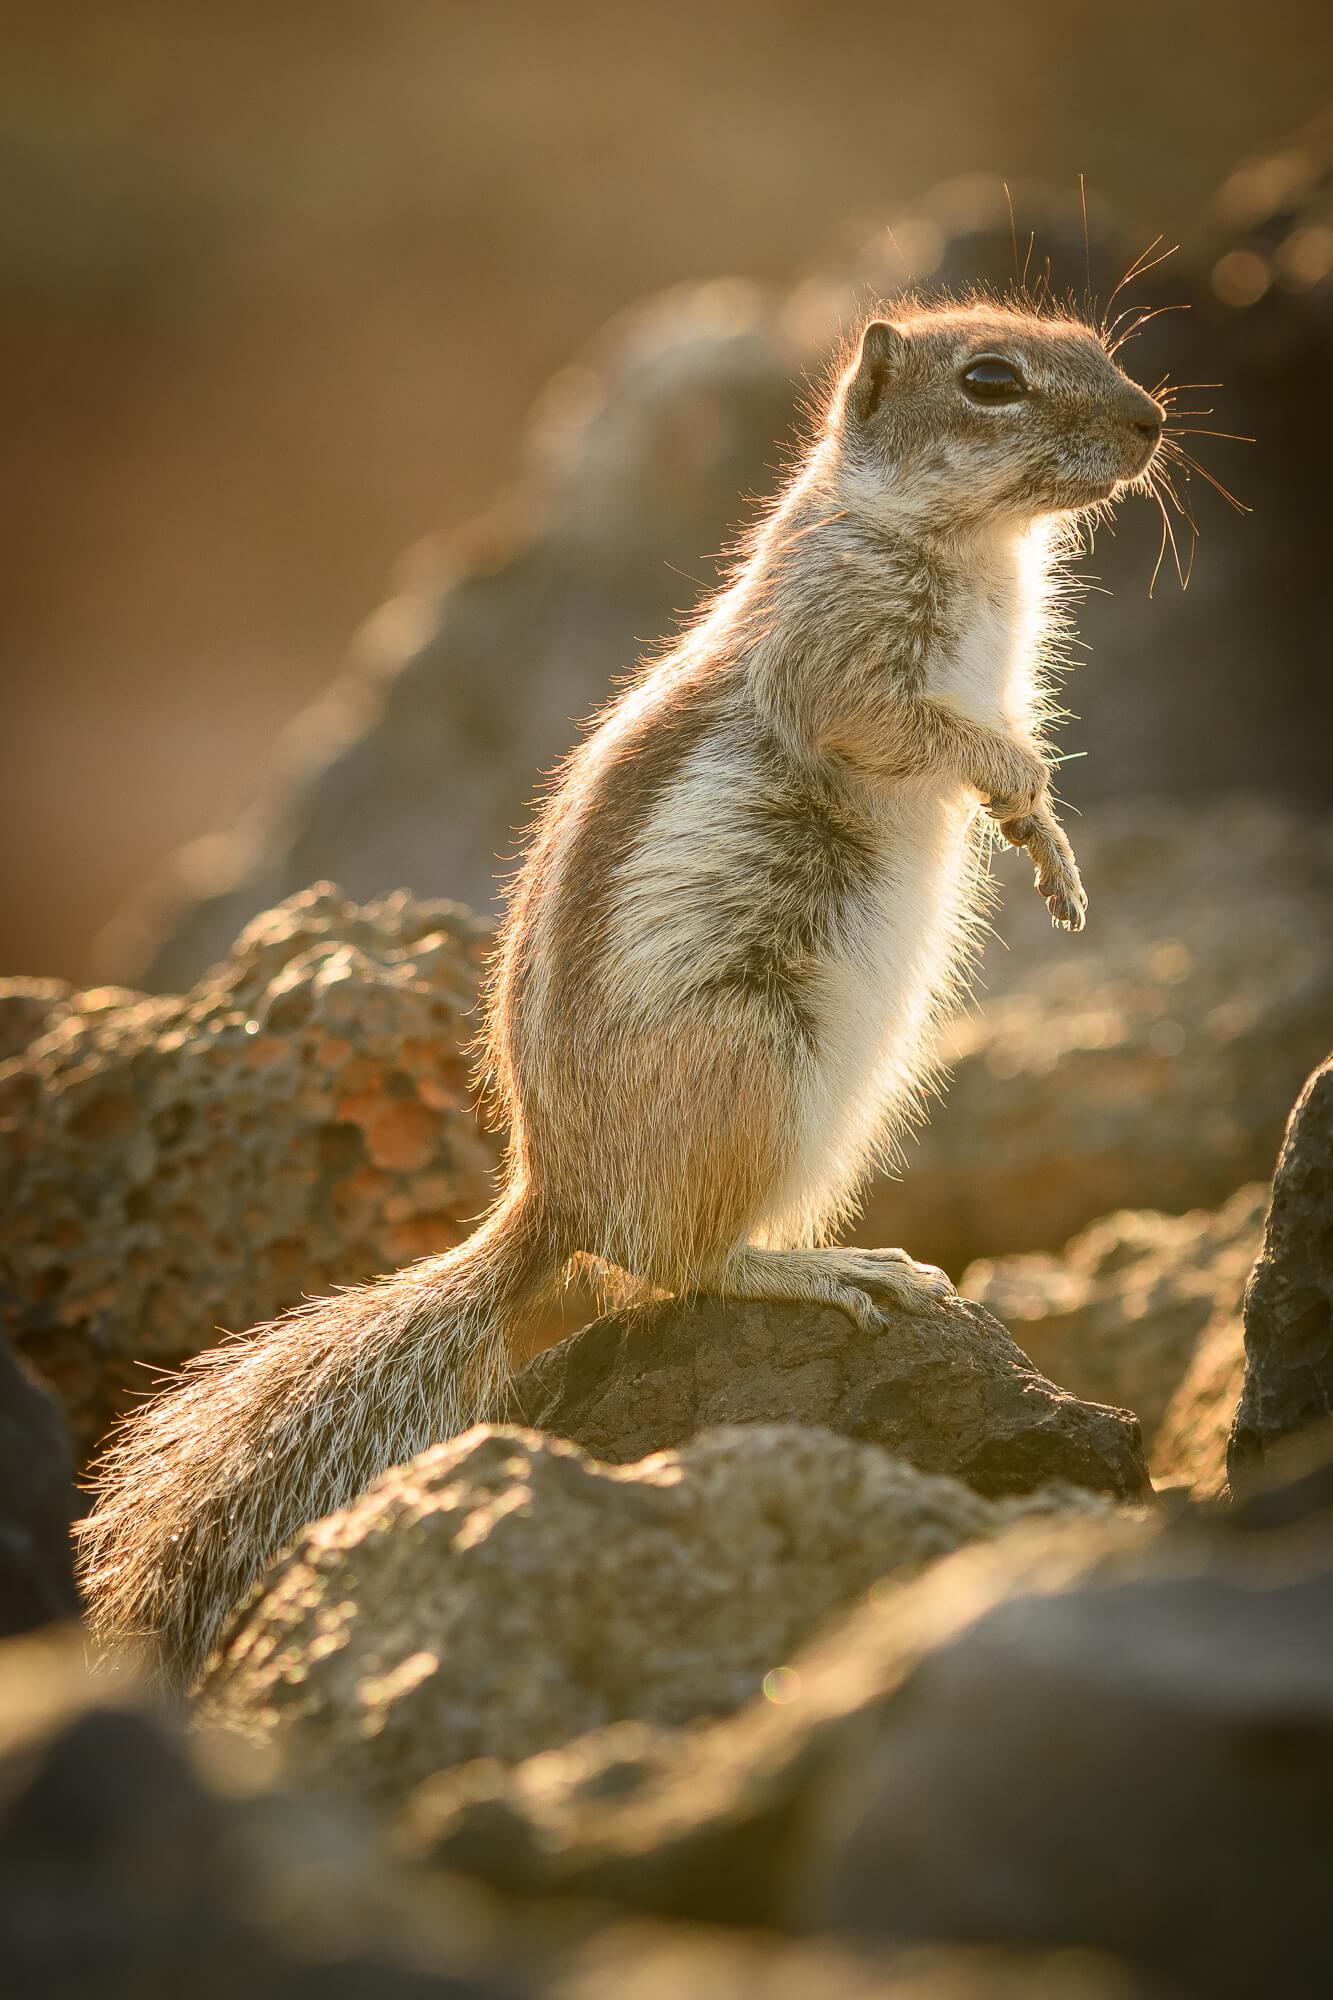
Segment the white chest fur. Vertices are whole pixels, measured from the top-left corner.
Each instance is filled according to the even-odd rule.
[[[971,719],[994,728],[1026,731],[1030,726],[1040,675],[1049,611],[1048,556],[1045,536],[1037,528],[1024,534],[995,539],[979,549],[974,574],[960,592],[954,611],[952,638],[928,665],[930,691]]]

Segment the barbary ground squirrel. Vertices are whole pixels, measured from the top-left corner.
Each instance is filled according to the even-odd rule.
[[[503,1193],[464,1245],[358,1289],[303,1306],[247,1338],[208,1351],[127,1420],[100,1467],[100,1499],[82,1531],[83,1575],[99,1639],[145,1641],[163,1677],[188,1685],[267,1561],[302,1525],[339,1507],[390,1466],[477,1420],[504,1416],[510,1340],[578,1258],[647,1289],[832,1304],[867,1324],[884,1309],[932,1310],[950,1282],[900,1251],[827,1247],[867,1175],[918,1110],[939,1017],[955,996],[984,907],[988,828],[1027,849],[1056,924],[1081,929],[1086,903],[1072,851],[1051,807],[1041,733],[1064,626],[1060,591],[1080,519],[1147,475],[1163,431],[1163,408],[1122,373],[1099,331],[1078,319],[978,301],[870,321],[836,379],[793,478],[746,545],[731,580],[666,653],[644,666],[558,773],[513,889],[489,985],[483,1078],[509,1139]]]

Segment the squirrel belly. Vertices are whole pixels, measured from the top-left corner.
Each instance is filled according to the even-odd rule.
[[[955,998],[987,901],[983,850],[989,824],[1030,853],[1037,887],[1061,928],[1081,929],[1087,899],[1048,792],[1045,681],[1061,650],[1060,580],[1073,519],[1144,476],[1161,431],[1161,410],[1119,370],[1094,328],[985,303],[871,322],[844,366],[796,476],[749,541],[732,582],[608,710],[556,779],[511,894],[488,986],[482,1081],[508,1139],[503,1191],[484,1225],[459,1249],[310,1306],[205,1354],[125,1421],[97,1470],[98,1502],[80,1529],[83,1584],[99,1642],[137,1641],[163,1679],[188,1687],[269,1560],[306,1523],[339,1508],[395,1463],[475,1422],[505,1416],[510,1354],[528,1318],[577,1256],[594,1258],[641,1287],[832,1304],[868,1327],[888,1308],[931,1311],[953,1288],[903,1251],[832,1248],[865,1177],[920,1108],[937,1020]]]

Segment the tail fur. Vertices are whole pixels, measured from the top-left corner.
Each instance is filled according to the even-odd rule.
[[[509,1379],[508,1332],[556,1275],[562,1260],[526,1191],[509,1191],[474,1235],[460,1247],[362,1287],[309,1303],[247,1336],[197,1356],[170,1387],[128,1417],[95,1470],[96,1506],[79,1528],[81,1574],[99,1644],[135,1643],[164,1681],[183,1688],[194,1682],[232,1614],[274,1554],[304,1526],[345,1504],[389,1467],[474,1423],[503,1417]]]

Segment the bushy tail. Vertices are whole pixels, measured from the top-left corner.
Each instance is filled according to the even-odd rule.
[[[195,1679],[235,1609],[273,1555],[306,1524],[340,1507],[391,1466],[474,1423],[503,1417],[509,1376],[507,1333],[556,1275],[561,1259],[525,1190],[512,1190],[464,1245],[360,1288],[306,1304],[243,1339],[230,1341],[189,1361],[175,1384],[129,1415],[95,1470],[98,1502],[80,1529],[82,1577],[95,1637],[104,1646],[135,1642],[166,1682],[185,1688]]]

